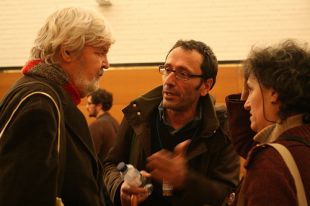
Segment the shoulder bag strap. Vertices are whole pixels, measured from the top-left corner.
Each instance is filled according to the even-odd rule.
[[[50,99],[54,105],[56,109],[58,118],[57,129],[57,147],[58,161],[61,161],[59,160],[60,156],[60,143],[61,119],[61,114],[60,109],[55,99],[49,94],[45,92],[40,91],[36,91],[28,94],[20,100],[16,107],[14,109],[9,118],[2,129],[0,133],[0,139],[1,139],[7,127],[11,121],[15,114],[18,110],[22,104],[24,102],[29,98],[35,95],[43,95]],[[56,198],[56,206],[63,206],[63,204],[61,198],[57,197]]]
[[[294,179],[297,192],[298,204],[300,206],[308,206],[307,201],[303,184],[298,168],[295,161],[293,157],[289,151],[286,147],[280,144],[276,143],[269,143],[268,145],[272,147],[279,152],[287,166],[290,172]]]
[[[0,139],[1,139],[7,127],[15,114],[19,108],[22,103],[26,100],[32,96],[40,94],[45,96],[49,98],[53,103],[57,111],[58,119],[58,126],[57,124],[58,129],[57,134],[58,138],[57,145],[57,152],[59,156],[60,146],[60,125],[61,119],[60,110],[58,105],[52,96],[45,92],[33,92],[29,94],[22,98],[14,109],[9,118],[2,129],[0,135]]]

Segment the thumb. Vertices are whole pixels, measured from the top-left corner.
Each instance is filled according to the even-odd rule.
[[[185,155],[188,147],[191,142],[191,140],[187,139],[189,140],[186,140],[180,143],[175,147],[174,151],[176,155],[186,156]]]
[[[147,178],[151,178],[151,174],[144,170],[141,170],[140,173],[143,177]]]

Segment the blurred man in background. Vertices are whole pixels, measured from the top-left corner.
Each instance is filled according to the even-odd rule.
[[[103,160],[106,156],[109,150],[114,143],[119,126],[119,124],[115,118],[108,112],[112,106],[113,102],[113,98],[112,94],[106,90],[102,89],[98,89],[90,94],[87,98],[87,109],[90,117],[94,117],[97,119],[89,125],[90,132],[94,143],[95,149],[99,159]]]

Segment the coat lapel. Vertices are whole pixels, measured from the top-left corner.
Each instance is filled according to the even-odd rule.
[[[68,130],[73,134],[72,137],[76,137],[94,159],[95,161],[97,160],[93,145],[93,144],[90,133],[88,129],[86,120],[84,116],[78,108],[74,105],[73,104],[71,100],[66,99],[63,105],[64,111],[65,121],[65,125]]]

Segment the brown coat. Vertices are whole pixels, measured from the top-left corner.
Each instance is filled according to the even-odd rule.
[[[96,118],[96,120],[89,125],[90,132],[94,143],[96,153],[101,161],[106,157],[110,149],[113,145],[115,141],[116,137],[119,127],[117,120],[113,117],[111,115],[109,112],[104,112],[103,114]]]
[[[271,147],[264,145],[262,146],[257,144],[252,138],[254,136],[249,127],[249,121],[247,111],[243,109],[244,102],[239,100],[238,96],[230,96],[226,98],[226,102],[229,116],[229,120],[234,145],[241,155],[248,154],[247,160],[245,166],[247,172],[242,187],[241,192],[237,196],[236,200],[242,195],[242,201],[244,201],[244,205],[257,206],[273,206],[277,205],[286,206],[292,206],[297,205],[297,200],[295,184],[293,178],[279,153]],[[297,141],[284,140],[288,136],[298,136],[310,142],[310,127],[309,123],[304,125],[292,128],[284,132],[275,142],[282,144],[290,151],[294,158],[300,173],[304,186],[308,203],[310,203],[310,148],[304,144]],[[251,151],[248,153],[250,147]]]

